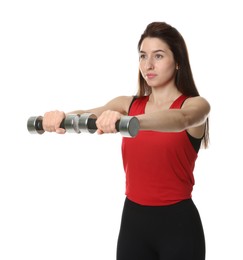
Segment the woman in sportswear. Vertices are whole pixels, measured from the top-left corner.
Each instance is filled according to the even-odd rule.
[[[94,113],[98,118],[96,122],[98,134],[109,133],[116,133],[115,122],[125,115],[137,116],[141,128],[136,138],[122,138],[122,153],[124,169],[126,174],[126,194],[117,248],[117,260],[205,260],[205,245],[204,232],[199,213],[192,199],[192,192],[194,184],[193,172],[198,153],[201,146],[208,147],[208,118],[210,110],[210,106],[207,100],[200,96],[194,81],[185,42],[180,33],[172,26],[164,22],[153,22],[147,26],[138,43],[139,61],[139,87],[136,96],[118,96],[101,107],[87,110],[77,110],[69,113],[81,114],[85,112]],[[58,126],[65,117],[65,113],[61,111],[51,111],[44,114],[43,127],[45,131],[54,131],[61,134],[66,131]]]

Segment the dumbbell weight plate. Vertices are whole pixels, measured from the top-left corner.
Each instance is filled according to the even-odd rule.
[[[80,131],[79,126],[79,115],[75,114],[70,114],[68,115],[67,115],[64,121],[64,128],[65,128],[67,133],[78,133],[78,134],[82,132]]]
[[[137,134],[139,130],[139,121],[136,117],[128,116],[123,116],[120,121],[119,124],[119,130],[121,135],[125,137],[135,137]]]
[[[90,113],[84,113],[80,115],[78,125],[79,129],[81,133],[90,133],[92,134],[96,132],[97,128],[95,124],[95,122],[97,118],[94,114]]]
[[[42,121],[43,117],[41,116],[33,117],[35,116],[31,117],[30,117],[27,122],[27,127],[28,131],[32,134],[42,134],[46,131],[44,131],[42,125]]]

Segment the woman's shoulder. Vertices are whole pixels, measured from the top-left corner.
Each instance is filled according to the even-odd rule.
[[[189,97],[185,100],[184,105],[185,106],[197,105],[198,106],[205,106],[209,108],[210,110],[210,104],[208,100],[204,97],[200,96],[197,96],[193,97]]]

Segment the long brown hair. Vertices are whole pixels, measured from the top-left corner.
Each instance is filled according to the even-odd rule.
[[[181,34],[175,28],[168,24],[164,22],[154,22],[149,24],[148,24],[145,30],[141,36],[138,45],[138,51],[140,52],[141,45],[144,39],[148,37],[161,39],[162,41],[166,42],[173,54],[176,64],[178,64],[178,69],[175,76],[175,83],[178,90],[184,95],[192,97],[199,96],[199,93],[195,84],[192,73],[186,44]],[[137,95],[141,97],[151,94],[151,87],[147,83],[139,70],[138,81],[138,90]],[[203,142],[205,149],[208,145],[209,139],[209,123],[207,118],[204,139],[203,137]]]

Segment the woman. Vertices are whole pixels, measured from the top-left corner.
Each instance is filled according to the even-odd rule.
[[[123,162],[126,175],[126,195],[117,247],[117,260],[205,260],[205,244],[203,228],[198,211],[192,200],[191,195],[194,183],[193,171],[198,152],[202,143],[206,148],[208,144],[208,118],[210,110],[210,105],[198,92],[194,82],[190,66],[186,45],[182,36],[175,28],[163,22],[153,22],[147,26],[138,43],[139,59],[139,89],[136,97],[122,96],[115,98],[102,107],[88,110],[79,110],[71,112],[79,114],[89,112],[96,114],[98,118],[96,123],[99,134],[116,132],[115,123],[124,115],[136,116],[140,124],[140,133],[134,138],[123,138],[122,147]],[[55,111],[45,113],[43,120],[43,127],[45,131],[55,131],[60,134],[66,131],[58,126],[65,116],[65,112]]]

